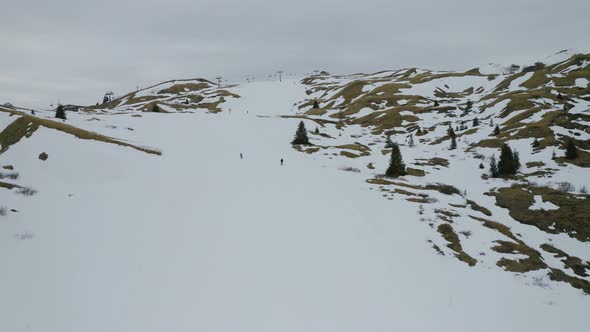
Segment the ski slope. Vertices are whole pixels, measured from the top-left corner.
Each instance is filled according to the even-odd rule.
[[[289,144],[299,120],[273,117],[296,112],[293,104],[305,98],[305,87],[295,80],[243,84],[231,90],[242,96],[223,105],[223,113],[134,114],[100,115],[71,114],[68,122],[162,150],[163,156],[148,155],[129,148],[78,139],[44,127],[0,156],[3,164],[11,164],[20,172],[21,180],[39,191],[37,195],[25,198],[6,190],[0,191],[1,203],[19,211],[0,218],[0,331],[84,331],[88,332],[159,331],[294,331],[584,331],[588,326],[581,317],[590,310],[589,297],[563,283],[533,285],[517,275],[484,266],[469,267],[460,261],[434,254],[414,205],[404,201],[384,199],[358,174],[337,170],[346,163],[295,151]],[[47,151],[49,159],[43,163],[36,156]]]

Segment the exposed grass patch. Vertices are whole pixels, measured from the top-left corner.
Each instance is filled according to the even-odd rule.
[[[81,129],[65,123],[31,116],[23,112],[8,110],[0,108],[0,111],[4,111],[13,114],[21,116],[0,133],[0,143],[2,146],[0,153],[5,152],[11,145],[15,144],[24,137],[30,137],[39,126],[57,130],[74,136],[81,139],[92,140],[128,147],[150,154],[161,155],[161,152],[156,150],[137,146],[92,132]]]
[[[474,210],[482,213],[488,216],[491,216],[492,214],[490,210],[486,208],[481,206],[475,202],[471,200],[467,200],[467,204]]]
[[[537,161],[533,162],[528,162],[526,163],[526,167],[530,168],[535,167],[542,167],[546,165],[544,162],[540,161]]]
[[[513,240],[519,243],[523,242],[515,236],[510,230],[510,228],[503,224],[490,220],[469,215],[469,217],[475,220],[482,222],[485,227],[495,230]]]
[[[357,158],[361,156],[348,151],[342,150],[344,151],[340,151],[340,155],[349,158]]]
[[[581,241],[590,241],[590,195],[584,194],[579,194],[575,195],[550,188],[542,187],[528,187],[517,186],[508,188],[501,188],[496,192],[487,194],[496,197],[497,205],[508,209],[511,217],[522,223],[535,226],[544,231],[552,234],[565,233]],[[546,211],[547,210],[528,210],[534,201],[533,195],[540,195],[545,202],[550,202],[560,207],[559,209]]]
[[[528,256],[528,258],[513,260],[505,258],[500,259],[497,263],[498,266],[512,272],[522,273],[546,268],[547,266],[543,261],[539,253],[535,250],[527,246],[522,242],[514,242],[499,240],[495,241],[498,245],[492,248],[494,251],[505,254],[520,254]]]
[[[165,89],[163,89],[157,92],[159,94],[181,94],[186,93],[192,91],[199,91],[207,88],[211,86],[211,84],[203,83],[205,82],[202,82],[198,83],[185,83],[175,84]]]
[[[438,226],[438,231],[448,243],[447,247],[456,252],[455,257],[471,266],[475,266],[478,261],[464,252],[462,247],[458,236],[453,229],[451,225],[445,223]]]
[[[353,144],[347,144],[343,145],[335,146],[335,148],[348,150],[357,151],[359,152],[359,156],[369,156],[371,149],[367,146],[356,142]],[[341,155],[346,155],[342,152],[346,152],[349,154],[353,154],[347,151],[341,151]]]
[[[20,117],[7,126],[0,134],[0,154],[5,152],[13,145],[17,143],[22,139],[31,137],[38,128],[40,126],[29,118],[25,117]],[[10,111],[9,113],[14,114],[12,113],[18,111]]]
[[[438,166],[447,167],[449,166],[449,162],[447,159],[436,157],[428,159],[415,159],[418,161],[414,163],[414,165],[421,166]]]
[[[0,188],[3,188],[11,190],[11,189],[16,188],[22,188],[18,185],[9,183],[0,181]]]
[[[569,255],[563,251],[549,244],[546,243],[541,245],[541,248],[546,251],[553,254],[555,258],[562,258],[562,261],[566,267],[568,267],[577,275],[583,277],[587,277],[588,275],[587,271],[590,271],[590,262],[583,262],[580,258],[573,256]]]
[[[426,173],[425,172],[424,170],[420,169],[412,168],[408,167],[407,169],[406,167],[406,175],[411,176],[420,177],[424,177]]]
[[[568,275],[561,270],[552,268],[549,274],[550,279],[556,281],[565,282],[569,284],[573,287],[581,290],[590,296],[590,282],[586,281],[586,280],[571,276]]]
[[[443,184],[439,183],[434,183],[436,184],[427,184],[424,188],[424,189],[429,190],[434,190],[446,195],[452,195],[454,194],[461,195],[461,192],[456,188],[450,185]]]

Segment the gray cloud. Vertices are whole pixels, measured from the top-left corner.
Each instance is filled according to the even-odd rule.
[[[121,93],[171,78],[214,77],[219,74],[236,81],[247,75],[263,76],[279,69],[302,74],[316,68],[338,73],[366,72],[414,66],[436,69],[466,69],[490,62],[528,62],[567,48],[586,49],[590,43],[590,22],[586,17],[590,7],[588,0],[567,0],[559,2],[542,0],[504,0],[488,1],[466,0],[424,0],[402,1],[370,0],[356,1],[316,0],[282,1],[254,0],[181,0],[159,1],[109,0],[88,2],[69,0],[3,0],[2,5],[3,18],[0,23],[0,102],[7,101],[30,107],[47,107],[50,102],[88,104],[96,102],[109,89]]]

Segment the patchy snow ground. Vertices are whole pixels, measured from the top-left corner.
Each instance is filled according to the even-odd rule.
[[[305,87],[294,81],[248,83],[231,90],[242,96],[222,106],[228,111],[218,114],[193,113],[169,114],[70,114],[70,123],[142,145],[155,146],[163,151],[161,158],[128,148],[80,139],[43,127],[1,155],[2,165],[11,164],[20,174],[19,182],[39,190],[36,196],[24,197],[7,190],[0,190],[1,204],[19,211],[0,218],[0,313],[0,331],[432,331],[556,331],[583,331],[587,325],[582,318],[590,309],[590,297],[564,283],[549,282],[544,273],[520,275],[505,272],[495,266],[493,257],[471,268],[458,260],[435,254],[428,241],[433,236],[420,217],[430,218],[432,210],[418,216],[416,204],[397,199],[387,200],[364,180],[371,175],[365,166],[370,157],[348,160],[294,151],[289,144],[299,120],[279,118],[273,115],[296,114],[295,102],[305,99]],[[540,244],[550,237],[570,252],[586,259],[588,247],[561,235],[550,235],[511,221],[506,211],[495,208],[494,217],[507,221],[515,233],[533,234]],[[455,163],[452,182],[474,195],[482,195],[497,179],[478,186],[480,173],[471,160]],[[492,231],[482,230],[463,243],[465,250],[476,253],[499,236]],[[350,143],[350,134],[374,139],[365,128],[351,126],[342,137],[332,125],[321,129],[333,135],[335,142]],[[434,148],[420,145],[414,148],[401,147],[407,163]],[[459,217],[453,226],[457,231],[472,229],[474,223]],[[383,172],[388,156],[381,156],[373,173]],[[351,165],[363,170],[358,174],[338,170]],[[50,156],[45,163],[36,157],[44,151]],[[462,197],[438,197],[463,203]],[[437,155],[448,158],[452,151],[443,150]],[[14,118],[1,117],[4,127]]]

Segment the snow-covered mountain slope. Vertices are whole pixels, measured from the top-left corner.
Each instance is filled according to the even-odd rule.
[[[557,63],[538,63],[513,73],[486,75],[475,69],[463,73],[435,72],[415,69],[346,76],[319,75],[304,79],[308,97],[298,105],[298,116],[322,126],[313,137],[314,146],[301,150],[313,154],[348,157],[353,168],[372,177],[368,182],[375,184],[385,197],[395,200],[407,199],[426,211],[421,219],[441,235],[441,242],[433,241],[433,248],[450,247],[449,253],[470,265],[485,264],[496,265],[513,272],[547,271],[551,279],[564,281],[590,294],[590,258],[587,244],[590,240],[590,205],[587,192],[590,181],[590,55],[574,55]],[[516,176],[508,178],[490,178],[488,168],[490,158],[498,156],[503,142],[519,152],[522,168]],[[380,177],[387,167],[389,150],[384,147],[387,136],[402,145],[402,154],[409,167],[407,176],[394,180]],[[574,140],[579,155],[574,159],[564,158],[564,145],[569,138]],[[456,131],[458,148],[450,150],[449,127]],[[491,231],[497,233],[490,237],[479,235]],[[459,236],[462,228],[468,228],[463,237]],[[532,204],[545,201],[545,205]]]
[[[219,105],[229,99],[240,97],[224,89],[222,89],[215,84],[205,79],[186,79],[184,80],[172,80],[160,83],[125,95],[112,100],[108,100],[99,105],[88,107],[88,111],[114,110],[120,112],[132,111],[179,112],[186,111],[197,108],[200,109],[206,109],[211,112],[217,112],[221,111]]]
[[[526,81],[497,90],[518,73],[490,78],[473,72],[463,74],[408,70],[370,75],[309,77],[304,79],[248,83],[222,89],[231,95],[211,109],[194,105],[173,114],[154,113],[139,103],[67,113],[67,121],[54,121],[50,112],[36,112],[35,116],[0,107],[1,180],[0,205],[7,208],[0,218],[0,259],[3,271],[0,286],[0,331],[361,331],[486,331],[511,330],[536,331],[584,331],[584,314],[590,310],[589,283],[588,195],[580,192],[582,185],[590,187],[589,172],[584,163],[563,160],[558,145],[571,129],[582,154],[587,141],[588,87],[554,86],[571,105],[565,119],[585,127],[569,128],[566,120],[553,123],[539,148],[531,148],[532,138],[517,133],[535,121],[563,111],[559,103],[526,97],[534,106],[510,111],[527,113],[508,127],[518,114],[502,116],[516,96],[537,88],[518,89]],[[518,149],[523,167],[517,177],[509,179],[488,178],[478,165],[497,152],[498,140]],[[395,179],[382,177],[390,156],[383,143],[389,134],[400,146],[410,174]],[[294,149],[289,145],[299,121],[305,122],[313,145]],[[469,129],[458,130],[458,150],[448,150],[447,125],[459,126],[464,119]],[[566,180],[576,185],[572,192],[548,188]],[[491,119],[503,130],[498,137],[489,136]],[[546,65],[547,69],[567,76],[579,72]],[[469,101],[474,102],[470,111],[457,110]],[[472,119],[477,116],[481,124],[472,129]],[[320,102],[320,109],[311,109],[314,98]],[[411,132],[414,146],[406,141]],[[550,159],[554,148],[559,158]],[[508,100],[491,102],[506,95]]]

